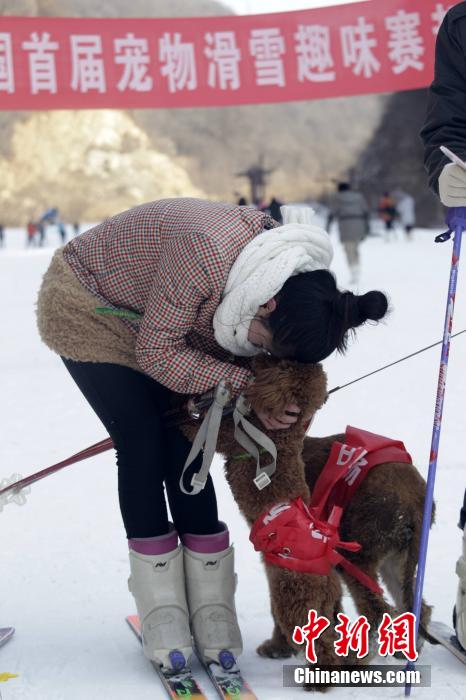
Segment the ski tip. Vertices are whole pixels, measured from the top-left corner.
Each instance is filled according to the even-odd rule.
[[[429,636],[428,639],[432,644],[440,644],[454,655],[459,660],[464,664],[466,664],[466,650],[461,646],[453,629],[447,625],[439,621],[431,621],[427,630]]]
[[[15,628],[10,626],[11,627],[6,627],[0,628],[0,640],[7,639],[9,639],[15,632]]]
[[[136,613],[132,615],[128,615],[125,619],[127,623],[130,627],[137,635],[141,635],[141,626],[140,622],[139,617]]]
[[[7,642],[13,635],[15,631],[15,627],[3,627],[5,628],[0,628],[0,646],[1,646]]]

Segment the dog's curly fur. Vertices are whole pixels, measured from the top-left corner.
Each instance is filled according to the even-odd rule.
[[[344,554],[375,580],[381,576],[395,602],[395,609],[382,596],[373,593],[343,570],[332,570],[328,576],[301,573],[265,563],[271,598],[271,608],[275,626],[272,637],[261,644],[257,650],[260,655],[274,658],[290,656],[297,651],[291,640],[294,628],[307,622],[309,609],[313,608],[332,621],[337,621],[337,613],[342,611],[340,575],[344,580],[352,595],[359,614],[366,616],[371,626],[372,640],[385,612],[393,615],[412,610],[414,578],[419,546],[425,491],[425,482],[413,465],[387,462],[371,469],[352,499],[343,516],[340,528],[341,539],[359,542],[363,546],[358,553]],[[277,447],[277,468],[270,485],[260,492],[254,484],[255,463],[253,459],[235,459],[243,451],[233,438],[233,421],[227,418],[223,420],[217,448],[226,458],[225,469],[226,477],[241,511],[250,525],[263,512],[278,502],[299,497],[306,502],[327,459],[334,441],[345,441],[342,434],[321,438],[305,437],[305,421],[300,420],[285,430],[266,431],[252,412],[250,420],[273,439]],[[297,403],[303,416],[313,415],[325,402],[327,397],[326,376],[320,365],[306,365],[259,356],[254,363],[255,380],[246,393],[252,408],[272,415],[279,415],[289,403]],[[320,665],[331,664],[336,665],[361,663],[352,652],[346,659],[336,655],[333,644],[336,637],[333,623],[318,639],[315,648]],[[419,632],[425,636],[431,609],[423,602]],[[195,429],[189,426],[184,428],[185,434],[192,440]]]

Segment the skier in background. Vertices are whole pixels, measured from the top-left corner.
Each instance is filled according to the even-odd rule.
[[[361,242],[369,234],[369,212],[367,202],[361,193],[353,190],[348,182],[340,182],[337,186],[337,192],[331,204],[327,222],[327,229],[329,229],[333,219],[337,219],[339,230],[340,240],[344,249],[350,271],[350,284],[358,284],[360,272],[360,260],[359,247]]]
[[[37,224],[38,239],[38,243],[39,247],[43,247],[45,245],[46,241],[46,226],[44,222],[39,221]]]
[[[58,221],[57,224],[58,231],[62,245],[65,243],[66,237],[66,227],[63,221]]]
[[[0,226],[0,248],[4,247],[4,227],[1,223]]]
[[[378,207],[379,217],[383,220],[385,227],[385,239],[388,243],[394,228],[394,224],[397,214],[396,205],[394,199],[390,196],[389,192],[384,192],[379,201]]]
[[[411,240],[411,232],[415,225],[415,201],[413,197],[407,193],[401,190],[397,190],[394,194],[394,198],[396,202],[397,217],[404,229],[408,240]]]
[[[144,653],[150,659],[170,668],[170,650],[179,649],[187,659],[191,652],[191,629],[198,649],[205,659],[217,661],[223,648],[240,655],[242,642],[234,605],[235,582],[233,552],[226,524],[219,520],[213,483],[209,475],[205,488],[194,496],[184,494],[178,485],[191,445],[177,428],[165,428],[162,415],[170,408],[173,394],[201,394],[227,379],[235,396],[246,389],[253,378],[248,359],[261,352],[314,364],[337,350],[345,351],[349,331],[365,322],[382,318],[388,309],[385,294],[374,291],[361,296],[339,291],[329,268],[333,250],[327,233],[310,222],[310,210],[289,208],[289,224],[279,227],[270,216],[252,208],[187,198],[175,198],[148,203],[122,213],[81,234],[55,253],[38,296],[38,326],[43,342],[63,357],[64,365],[112,437],[117,455],[120,506],[129,546],[130,586],[142,624]],[[257,414],[259,421],[269,430],[286,429],[299,419],[297,406],[290,404],[279,415]],[[103,304],[110,310],[125,310],[142,315],[136,320],[95,313]],[[164,485],[174,524],[168,521]],[[200,471],[200,457],[193,462],[192,471]]]
[[[46,239],[46,229],[48,225],[56,224],[58,219],[59,210],[55,207],[51,207],[44,212],[39,218],[37,223],[37,227],[39,235],[39,246],[42,247],[45,245]]]
[[[434,80],[430,88],[426,120],[420,134],[425,148],[425,164],[429,179],[429,185],[446,207],[466,207],[466,171],[450,161],[440,150],[439,146],[444,145],[462,159],[466,160],[466,1],[457,4],[448,11],[438,33],[436,47]],[[463,506],[460,512],[459,526],[463,533],[462,556],[457,560],[456,571],[459,578],[458,590],[454,612],[454,623],[458,642],[466,651],[466,491],[465,489]]]
[[[29,220],[26,227],[27,238],[26,243],[26,247],[30,247],[35,245],[37,230],[38,232],[37,225],[31,220]]]

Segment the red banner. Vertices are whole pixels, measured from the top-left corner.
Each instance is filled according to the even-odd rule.
[[[158,19],[76,19],[45,17],[0,17],[0,110],[83,108],[167,108],[232,105],[318,99],[367,93],[388,92],[425,87],[432,81],[435,38],[444,15],[451,4],[428,0],[373,0],[366,2],[328,8],[264,15]]]

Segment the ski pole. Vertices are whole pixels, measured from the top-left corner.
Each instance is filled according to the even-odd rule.
[[[8,478],[0,481],[0,513],[4,505],[10,502],[15,502],[19,505],[23,505],[26,501],[25,497],[27,492],[22,490],[30,485],[70,465],[101,453],[113,448],[112,438],[107,438],[82,450],[66,459],[23,478],[18,474],[13,474]],[[166,427],[174,427],[180,425],[189,420],[200,420],[202,409],[208,406],[212,403],[213,392],[210,391],[200,397],[189,399],[181,410],[186,411],[187,416],[186,421],[171,414],[180,414],[180,409],[169,410],[164,414]]]
[[[435,242],[446,242],[454,233],[454,239],[446,309],[435,406],[432,434],[430,456],[422,526],[413,607],[413,611],[415,618],[415,641],[418,635],[429,533],[431,522],[435,479],[445,392],[454,307],[461,247],[462,233],[466,228],[466,207],[456,207],[448,210],[446,220],[448,231],[436,237]],[[406,680],[405,687],[405,696],[410,696],[411,684]],[[407,665],[406,670],[414,669],[414,662],[410,661]]]
[[[10,479],[6,479],[0,482],[0,512],[5,504],[11,501],[15,501],[21,505],[25,502],[24,498],[18,499],[19,492],[23,489],[31,484],[44,478],[51,474],[79,461],[83,460],[107,450],[114,446],[110,437],[89,447],[62,461],[21,479],[17,479],[18,475],[14,474]]]

